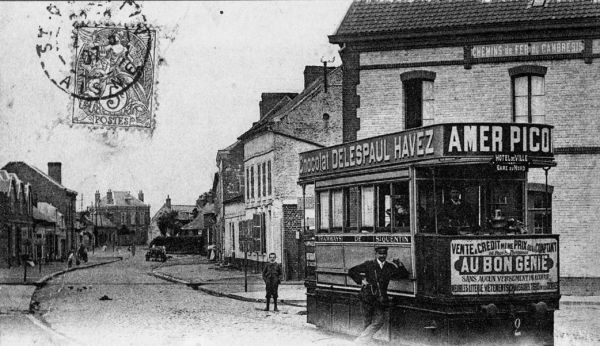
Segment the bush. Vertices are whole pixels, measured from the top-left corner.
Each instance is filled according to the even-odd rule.
[[[166,253],[181,254],[198,254],[205,255],[203,238],[200,236],[192,236],[170,237],[160,236],[153,239],[150,244],[150,247],[155,246],[166,246]]]

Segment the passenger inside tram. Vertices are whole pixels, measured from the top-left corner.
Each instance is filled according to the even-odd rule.
[[[416,208],[417,206],[417,231],[423,233],[435,233],[447,235],[515,233],[527,233],[526,227],[523,222],[525,213],[524,193],[525,183],[523,177],[516,174],[497,175],[496,179],[490,179],[485,170],[462,170],[446,168],[435,171],[435,177],[431,171],[422,170],[418,172]]]
[[[442,229],[442,233],[454,233],[462,229],[472,228],[475,224],[475,221],[473,209],[469,203],[463,200],[459,189],[455,187],[450,187],[449,197],[445,201],[438,219],[438,222]]]

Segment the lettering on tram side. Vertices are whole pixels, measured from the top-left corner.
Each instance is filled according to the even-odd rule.
[[[497,153],[516,154],[527,154],[541,156],[552,156],[552,148],[551,127],[546,125],[517,124],[513,125],[501,124],[460,124],[458,125],[446,125],[444,143],[444,153],[454,155],[458,154],[463,155],[482,154],[487,153],[490,155]]]
[[[376,166],[389,163],[409,161],[441,153],[440,149],[436,150],[434,138],[434,128],[427,128],[416,131],[407,131],[369,139],[306,153],[300,154],[300,175],[341,171],[352,168]]]
[[[453,240],[450,245],[451,269],[451,290],[453,295],[488,294],[510,294],[548,292],[558,292],[558,272],[557,268],[558,250],[558,243],[556,239],[546,238],[525,238],[527,239]]]
[[[411,240],[411,235],[362,235],[364,234],[344,235],[318,234],[320,235],[316,235],[317,242],[362,242],[389,243],[399,243],[410,244]]]

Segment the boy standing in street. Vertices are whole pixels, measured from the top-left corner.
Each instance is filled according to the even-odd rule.
[[[281,282],[282,274],[282,269],[281,264],[276,262],[276,253],[269,253],[269,262],[265,266],[263,270],[262,276],[264,281],[266,285],[266,306],[265,311],[269,311],[269,304],[271,296],[273,297],[274,307],[273,311],[278,311],[277,304],[278,291],[278,287]]]

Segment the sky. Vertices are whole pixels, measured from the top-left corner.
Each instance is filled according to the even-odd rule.
[[[47,172],[47,162],[62,162],[62,185],[78,192],[77,209],[91,205],[96,189],[104,195],[108,189],[130,191],[135,195],[141,189],[154,214],[169,195],[173,204],[194,204],[199,195],[211,189],[216,166],[216,151],[230,145],[259,118],[259,100],[262,92],[300,92],[303,87],[303,70],[306,65],[321,65],[321,59],[335,57],[334,67],[341,63],[338,53],[339,47],[328,42],[327,36],[334,33],[351,1],[315,1],[139,2],[139,10],[117,1],[106,3],[0,2],[0,167],[11,161],[24,161]],[[74,21],[126,23],[140,19],[155,30],[154,105],[155,127],[153,131],[101,128],[72,123],[73,97],[51,82],[50,77],[60,82],[60,66],[56,64],[58,51],[36,52],[36,45],[50,43],[67,59],[73,59],[72,39],[66,34]],[[69,19],[69,13],[79,14],[86,5],[88,15]],[[106,17],[106,12],[91,13],[99,8],[111,8],[111,17]],[[39,28],[47,31],[54,30],[54,36],[40,35]]]

